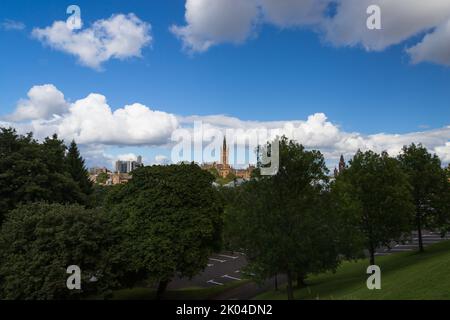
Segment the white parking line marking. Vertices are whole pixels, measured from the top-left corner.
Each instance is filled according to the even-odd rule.
[[[240,270],[236,270],[235,273],[240,273]]]
[[[223,275],[222,278],[226,278],[234,280],[236,280],[240,281],[242,279],[234,277],[227,275]]]
[[[233,259],[237,259],[239,257],[233,256],[232,256],[221,254],[219,254],[217,255],[225,258]]]
[[[226,260],[222,260],[213,258],[209,258],[209,260],[210,260],[222,263],[226,262]]]
[[[217,282],[213,280],[210,280],[206,282],[209,283],[216,285],[223,285],[223,283]]]

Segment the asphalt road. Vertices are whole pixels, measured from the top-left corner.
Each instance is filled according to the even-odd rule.
[[[245,255],[241,253],[231,252],[223,252],[221,253],[212,255],[209,259],[208,265],[203,272],[191,279],[183,278],[179,278],[175,279],[169,284],[168,289],[178,289],[190,287],[198,287],[207,288],[213,286],[220,286],[232,281],[241,281],[243,278],[242,269],[247,263]]]
[[[399,252],[405,252],[418,250],[418,242],[417,231],[412,234],[411,240],[403,244],[401,243],[393,243],[390,249],[388,248],[379,248],[375,255],[378,256],[388,255]],[[446,240],[450,240],[450,235],[447,234],[446,237],[442,238],[439,233],[436,232],[424,231],[422,235],[423,242],[424,246],[426,246]]]

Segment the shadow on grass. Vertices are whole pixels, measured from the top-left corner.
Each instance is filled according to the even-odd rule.
[[[368,275],[365,270],[369,265],[368,259],[350,262],[344,262],[338,269],[336,273],[329,272],[317,275],[310,276],[306,282],[308,286],[295,290],[295,299],[420,299],[450,299],[450,272],[450,241],[446,241],[427,247],[423,254],[416,251],[401,253],[396,253],[388,256],[376,257],[376,264],[380,266],[382,273],[382,290],[368,290],[366,286]],[[285,287],[277,292],[271,291],[258,295],[255,299],[286,299],[287,295]]]

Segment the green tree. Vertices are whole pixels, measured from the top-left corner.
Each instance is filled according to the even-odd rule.
[[[278,274],[286,274],[288,281],[288,299],[293,299],[293,282],[295,278],[301,283],[308,274],[335,269],[339,263],[337,247],[334,240],[336,238],[335,221],[336,216],[324,207],[323,202],[328,184],[327,170],[324,159],[321,153],[317,151],[306,151],[304,147],[293,141],[289,141],[285,136],[280,139],[279,156],[279,170],[274,176],[258,176],[236,189],[232,202],[228,203],[225,216],[225,229],[229,237],[236,248],[243,248],[247,255],[249,262],[248,270],[255,274],[256,279],[266,279]],[[271,151],[271,144],[267,147]]]
[[[350,162],[350,166],[338,176],[332,187],[332,192],[336,210],[340,216],[345,226],[345,231],[352,240],[353,250],[357,250],[359,245],[369,251],[371,265],[375,264],[375,250],[381,246],[391,246],[392,241],[401,241],[410,228],[414,209],[411,196],[411,188],[406,175],[402,170],[398,161],[384,152],[380,155],[370,151],[364,152],[358,151]]]
[[[76,143],[73,139],[67,151],[66,160],[68,165],[68,169],[74,181],[77,182],[80,188],[84,194],[89,195],[93,192],[93,185],[89,178],[89,174],[85,166],[85,161],[81,156]]]
[[[218,179],[220,177],[218,172],[216,168],[214,167],[212,167],[207,170],[207,171],[213,175],[215,179]]]
[[[31,133],[24,136],[19,134],[13,129],[0,128],[0,224],[6,212],[15,208],[21,203],[29,203],[39,201],[44,201],[60,203],[74,203],[87,204],[87,196],[73,179],[65,159],[66,148],[62,140],[58,139],[56,135],[47,139],[41,144],[34,139]]]
[[[235,180],[236,178],[236,176],[234,172],[231,172],[227,175],[226,180],[230,181],[230,182]]]
[[[116,285],[115,279],[109,269],[109,247],[114,244],[108,220],[100,210],[87,210],[79,205],[68,205],[36,203],[20,206],[14,210],[9,212],[0,232],[0,296],[4,299],[23,300],[34,299],[77,299],[93,293],[100,292]],[[78,265],[81,269],[82,275],[81,290],[67,290],[66,281],[68,277],[66,270],[69,265]],[[97,282],[89,281],[95,277]]]
[[[133,172],[133,177],[127,184],[115,189],[109,197],[109,209],[118,232],[123,235],[123,240],[115,251],[129,258],[127,271],[129,275],[137,275],[135,279],[149,277],[158,283],[157,298],[161,297],[171,279],[177,275],[184,277],[192,277],[204,268],[212,251],[220,246],[220,237],[223,207],[217,191],[212,185],[214,178],[211,174],[194,164],[182,164],[167,166],[156,166],[140,168]]]
[[[438,156],[430,154],[427,149],[420,144],[418,145],[412,144],[409,146],[404,146],[403,151],[399,158],[404,170],[408,175],[411,186],[415,209],[415,223],[419,241],[419,251],[423,253],[424,249],[422,235],[423,229],[428,228],[433,229],[442,226],[443,221],[447,220],[448,213],[446,201],[441,201],[448,198],[448,179],[444,171],[441,166],[441,162]]]
[[[96,180],[97,184],[105,184],[109,177],[107,173],[103,172],[99,173]]]
[[[43,184],[48,191],[48,197],[43,199],[52,202],[64,204],[71,203],[87,204],[88,200],[87,194],[84,194],[77,182],[73,179],[65,157],[67,148],[63,140],[60,140],[55,133],[51,138],[46,138],[41,146],[41,157],[40,161],[45,164],[47,171],[45,175]]]
[[[45,186],[46,176],[48,170],[44,163],[41,162],[42,154],[39,144],[33,138],[31,133],[25,136],[18,135],[14,129],[0,128],[0,224],[2,223],[5,214],[10,210],[15,208],[20,202],[33,201],[37,199],[44,199],[50,196]]]

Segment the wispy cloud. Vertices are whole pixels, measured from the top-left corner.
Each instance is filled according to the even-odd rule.
[[[26,26],[23,22],[7,19],[6,19],[2,21],[0,25],[1,29],[3,29],[9,31],[18,31],[23,30],[27,27]]]

